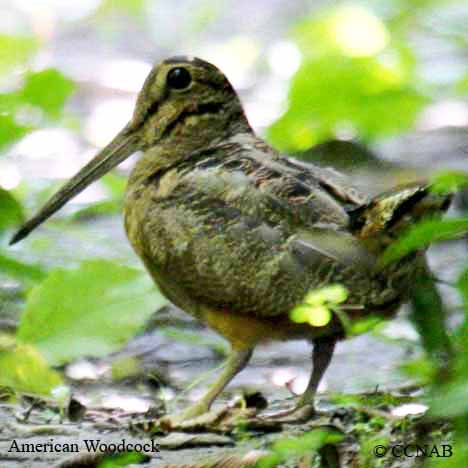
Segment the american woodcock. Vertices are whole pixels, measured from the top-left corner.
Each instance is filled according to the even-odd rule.
[[[238,96],[224,74],[210,63],[192,57],[173,57],[155,66],[148,76],[138,97],[133,117],[120,133],[48,201],[41,211],[23,226],[12,239],[12,243],[19,241],[81,191],[137,151],[143,152],[132,172],[127,186],[124,210],[126,232],[134,249],[161,290],[174,304],[207,324],[230,342],[231,351],[224,370],[203,398],[184,412],[178,419],[189,419],[208,411],[213,401],[229,382],[247,363],[255,346],[260,342],[301,338],[313,342],[313,368],[307,389],[296,404],[297,414],[312,415],[314,397],[319,383],[331,359],[336,341],[344,336],[342,322],[335,315],[327,325],[317,327],[292,321],[288,313],[312,290],[331,284],[340,284],[347,289],[348,319],[353,320],[373,314],[390,318],[405,300],[422,263],[423,251],[416,252],[396,262],[382,265],[379,259],[387,247],[412,223],[422,218],[443,213],[450,203],[450,197],[432,193],[425,182],[397,188],[371,199],[355,190],[343,175],[331,169],[305,164],[281,155],[255,134],[249,124]]]

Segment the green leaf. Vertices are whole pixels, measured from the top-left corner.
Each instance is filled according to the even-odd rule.
[[[437,174],[433,177],[431,182],[432,186],[432,190],[436,193],[446,194],[455,192],[456,191],[468,187],[468,173],[463,171],[446,171]]]
[[[468,268],[460,276],[458,283],[458,287],[463,299],[465,310],[465,317],[464,321],[452,334],[455,345],[455,350],[453,362],[449,365],[451,381],[445,383],[437,381],[439,385],[435,387],[431,405],[430,414],[434,416],[447,417],[468,417],[468,329]]]
[[[326,428],[318,428],[298,437],[287,437],[277,440],[273,445],[272,450],[272,454],[261,458],[257,463],[258,468],[266,468],[275,467],[294,456],[299,456],[316,451],[328,444],[335,444],[339,442],[343,439],[344,435],[337,430]]]
[[[0,271],[4,274],[11,277],[19,280],[23,280],[38,281],[43,279],[46,274],[44,270],[38,265],[30,264],[22,262],[8,256],[0,254]]]
[[[468,304],[468,268],[462,272],[457,282],[458,289],[462,297],[465,313],[464,320],[458,328],[454,337],[458,347],[457,352],[459,373],[468,381]]]
[[[464,304],[467,324],[468,324],[468,269],[463,272],[458,280],[458,288],[462,296]]]
[[[468,414],[468,380],[460,378],[453,382],[442,387],[431,403],[430,412],[429,411],[430,416],[448,418],[456,416]]]
[[[369,437],[362,437],[360,441],[359,448],[359,458],[355,465],[365,468],[376,467],[384,467],[384,464],[377,464],[376,461],[379,460],[376,456],[374,451],[376,447],[382,446],[386,447],[390,446],[391,442],[390,436],[383,431],[381,431],[374,435],[369,435]]]
[[[427,98],[409,85],[400,73],[385,65],[375,58],[357,58],[343,57],[336,54],[304,61],[292,80],[289,95],[289,105],[285,114],[268,129],[268,137],[275,146],[283,150],[292,151],[304,150],[316,143],[336,136],[340,128],[347,128],[359,135],[364,140],[370,140],[397,133],[410,127],[421,109],[428,102]]]
[[[412,379],[416,381],[421,385],[429,384],[434,381],[436,377],[439,370],[435,366],[434,361],[430,360],[428,356],[425,356],[418,359],[411,360],[400,365],[399,369],[412,378]]]
[[[348,294],[346,288],[339,284],[333,284],[320,288],[314,289],[308,292],[302,302],[294,307],[289,313],[289,318],[296,323],[309,323],[311,326],[318,327],[326,326],[332,318],[332,314],[330,309],[334,309],[339,304],[346,301]]]
[[[18,140],[28,133],[30,129],[23,125],[18,124],[15,120],[13,116],[8,113],[0,113],[0,149],[4,148]],[[1,111],[1,105],[0,108]]]
[[[302,63],[291,81],[286,112],[269,129],[267,135],[273,145],[284,151],[301,151],[329,138],[334,138],[343,132],[356,134],[357,139],[371,141],[406,130],[413,124],[422,107],[429,102],[429,98],[421,92],[416,79],[414,54],[406,45],[391,38],[383,22],[366,7],[355,5],[341,5],[316,13],[302,22],[295,28],[294,38],[302,53]]]
[[[314,327],[322,327],[327,325],[331,321],[332,317],[332,313],[326,305],[311,305],[306,303],[298,305],[292,309],[289,313],[289,317],[293,322],[300,323],[308,323]]]
[[[410,297],[412,306],[410,316],[411,321],[414,325],[418,332],[425,350],[432,359],[434,365],[440,371],[438,377],[440,383],[444,380],[446,371],[451,364],[453,353],[451,341],[447,332],[447,328],[445,323],[446,313],[442,299],[440,295],[429,267],[425,264],[423,269],[419,271],[417,276],[414,280],[411,289]]]
[[[106,455],[103,459],[97,466],[97,468],[119,468],[142,463],[148,462],[151,458],[148,454],[139,452],[125,451],[127,452],[121,452],[113,453]]]
[[[366,333],[374,329],[383,322],[382,317],[376,316],[372,316],[370,317],[364,318],[356,320],[350,321],[349,327],[346,331],[347,335],[358,335]]]
[[[45,359],[38,351],[35,347],[27,344],[15,344],[13,340],[9,340],[5,337],[1,337],[0,342],[0,386],[11,388],[15,391],[19,392],[46,395],[50,395],[52,390],[56,387],[62,384],[62,379],[58,373],[50,369]]]
[[[345,287],[339,284],[335,284],[327,286],[321,288],[315,289],[307,293],[304,302],[311,305],[321,305],[326,303],[335,304],[339,304],[345,302],[348,297],[348,292]]]
[[[23,211],[21,204],[17,201],[11,193],[1,188],[0,189],[0,233],[6,229],[10,227],[15,226],[19,224],[24,220],[24,216]]]
[[[384,265],[395,261],[407,255],[415,250],[426,247],[433,242],[444,240],[448,240],[462,237],[468,233],[468,218],[444,219],[446,220],[435,219],[423,220],[412,227],[394,243],[390,245],[384,253],[381,260]]]
[[[59,118],[65,103],[75,88],[74,84],[71,80],[67,78],[59,71],[55,69],[47,69],[42,71],[28,73],[25,78],[24,86],[19,94],[19,98],[21,102],[30,104],[41,109],[45,114],[51,118]]]
[[[35,52],[37,45],[35,39],[30,37],[12,36],[0,34],[0,73],[3,74],[8,71],[14,66],[27,60]]]
[[[168,302],[157,290],[146,274],[139,270],[103,260],[93,260],[82,263],[78,269],[70,270],[58,269],[51,272],[43,283],[34,288],[28,298],[18,331],[18,339],[25,343],[31,343],[38,347],[50,363],[60,364],[82,356],[102,356],[117,349],[140,330],[152,313]]]
[[[18,90],[8,93],[0,94],[0,149],[16,141],[40,124],[44,116],[50,119],[57,119],[61,115],[65,102],[74,90],[74,85],[72,81],[62,75],[57,69],[49,69],[38,72],[30,72],[25,76],[23,86]],[[31,121],[26,123],[17,120],[17,116],[21,114],[31,115],[32,112],[33,117]],[[34,112],[37,108],[41,111],[36,117]]]

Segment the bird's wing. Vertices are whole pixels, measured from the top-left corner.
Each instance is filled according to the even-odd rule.
[[[263,316],[277,315],[288,312],[292,306],[300,302],[310,289],[334,282],[349,282],[354,278],[368,278],[374,260],[355,238],[347,231],[348,215],[337,198],[323,189],[313,176],[282,164],[282,159],[270,160],[255,149],[240,147],[221,148],[200,154],[163,176],[157,181],[153,198],[157,202],[148,212],[145,228],[151,251],[147,254],[155,258],[162,245],[167,246],[165,256],[168,270],[195,300],[210,306]]]
[[[222,178],[226,191],[245,189],[247,199],[255,200],[259,197],[284,208],[284,218],[296,217],[307,226],[333,224],[340,227],[346,227],[349,220],[346,212],[368,202],[368,197],[357,190],[344,175],[330,168],[323,168],[277,155],[261,143],[257,145],[251,144],[228,143],[199,153],[194,157],[189,158],[185,168],[192,178],[198,177],[203,180],[202,184],[220,185],[214,180]]]
[[[326,191],[332,195],[341,202],[356,207],[369,202],[369,195],[359,190],[353,185],[348,177],[331,167],[322,167],[287,157],[283,157],[282,160],[284,165],[288,167],[296,173],[301,175],[304,179],[310,183],[315,181]]]

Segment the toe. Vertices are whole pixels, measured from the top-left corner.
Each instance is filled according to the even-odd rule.
[[[280,423],[291,424],[299,424],[307,422],[315,416],[316,412],[314,406],[310,404],[305,405],[297,406],[291,409],[282,411],[265,416],[264,418],[274,420]]]

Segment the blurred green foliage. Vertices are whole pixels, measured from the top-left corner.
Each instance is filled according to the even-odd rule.
[[[56,69],[47,69],[39,72],[29,72],[24,75],[22,85],[16,90],[6,93],[0,94],[0,140],[0,149],[13,143],[32,130],[46,124],[48,120],[56,120],[61,116],[65,103],[74,90],[74,83]]]
[[[58,372],[51,370],[47,362],[34,346],[26,344],[15,343],[14,339],[5,335],[0,335],[0,387],[6,387],[19,392],[36,394],[49,395],[54,388],[62,384],[62,379]]]
[[[302,62],[291,82],[287,112],[269,129],[269,139],[280,149],[292,151],[304,150],[317,143],[336,136],[344,130],[358,136],[363,140],[367,141],[399,132],[409,128],[424,105],[430,101],[429,97],[420,92],[415,72],[416,59],[408,45],[392,35],[384,22],[369,10],[360,6],[348,4],[328,9],[301,22],[294,30],[293,36],[302,53]]]
[[[43,270],[40,266],[28,264],[18,260],[9,255],[3,254],[0,243],[0,273],[20,281],[31,282],[37,281],[43,278],[44,274]],[[0,241],[1,241],[7,229],[15,227],[24,220],[24,212],[21,204],[11,193],[5,190],[0,187]]]
[[[456,328],[450,329],[447,324],[445,307],[435,289],[429,270],[418,277],[413,286],[411,319],[421,336],[421,340],[426,352],[426,362],[418,361],[416,368],[412,375],[420,375],[422,369],[430,386],[428,403],[430,408],[427,418],[429,422],[435,418],[450,418],[455,428],[454,451],[455,456],[451,459],[430,460],[429,466],[441,466],[460,467],[468,465],[468,441],[465,436],[468,425],[468,345],[468,270],[463,271],[456,286],[464,302],[464,318]],[[468,236],[468,217],[444,219],[429,219],[413,226],[388,248],[384,255],[385,261],[396,261],[403,256],[434,241],[455,239]],[[459,172],[444,172],[433,179],[433,190],[439,193],[452,193],[467,186],[468,174]]]
[[[468,188],[468,173],[461,171],[444,171],[437,174],[433,177],[431,182],[432,186],[432,190],[436,193],[455,193],[458,191]]]
[[[0,271],[4,274],[16,280],[25,282],[26,283],[36,283],[44,278],[46,274],[44,270],[41,266],[27,263],[18,260],[11,256],[3,255],[0,252]]]
[[[99,462],[96,466],[98,468],[120,468],[128,466],[134,466],[137,464],[141,464],[149,461],[151,457],[147,454],[139,452],[120,452],[113,454],[111,453],[104,456],[103,460]]]
[[[12,94],[13,99],[20,105],[28,104],[43,111],[46,116],[52,119],[58,118],[61,114],[66,101],[75,89],[73,82],[56,69],[48,69],[38,72],[30,72],[25,75],[23,87],[18,91]]]
[[[442,95],[449,96],[467,94],[468,72],[461,80],[455,77],[441,88],[436,82],[431,82],[432,76],[421,75],[418,52],[411,38],[415,31],[433,29],[434,37],[449,39],[450,44],[463,50],[466,46],[460,26],[454,23],[455,14],[447,14],[448,19],[442,26],[430,24],[433,16],[444,17],[445,7],[449,12],[458,5],[456,1],[444,0],[409,2],[401,0],[390,1],[343,3],[323,9],[298,23],[292,31],[292,37],[302,53],[301,64],[291,81],[286,112],[268,129],[267,136],[274,145],[283,151],[302,151],[320,142],[343,135],[354,137],[362,141],[371,142],[409,130],[422,110]]]
[[[0,188],[0,204],[1,208],[0,215],[0,233],[6,229],[16,226],[24,220],[24,216],[23,209],[20,203],[15,199],[13,195],[4,189]]]
[[[33,37],[14,36],[0,35],[0,77],[9,77],[10,82],[6,92],[0,93],[0,154],[11,145],[33,130],[59,121],[63,114],[63,110],[66,102],[74,90],[74,84],[59,71],[54,69],[47,69],[39,71],[25,71],[18,81],[18,74],[12,73],[18,69],[24,69],[39,49],[39,41]],[[39,266],[29,264],[12,257],[11,253],[4,250],[0,243],[0,273],[29,284],[42,279],[45,271]],[[0,187],[0,240],[5,237],[6,230],[13,228],[25,219],[22,206],[16,195]]]
[[[382,258],[383,263],[390,263],[396,261],[413,251],[421,247],[426,247],[433,242],[454,239],[464,237],[468,231],[468,218],[451,218],[446,220],[429,219],[417,224],[413,226],[402,236],[400,240],[389,247]]]
[[[276,467],[285,462],[306,455],[310,455],[322,451],[321,456],[326,458],[326,454],[323,450],[325,447],[339,443],[344,438],[344,434],[335,428],[324,428],[316,429],[296,438],[287,437],[277,440],[271,448],[272,453],[260,459],[256,465],[259,468],[271,468]],[[320,466],[336,466],[334,465],[329,465],[326,460],[322,460]]]
[[[140,330],[151,314],[168,301],[159,293],[148,276],[141,271],[103,260],[84,261],[77,269],[69,270],[57,269],[50,272],[46,279],[32,290],[28,297],[17,335],[19,342],[35,345],[52,365],[65,363],[82,356],[103,356],[119,348]]]
[[[20,63],[24,62],[31,57],[34,52],[38,50],[38,44],[35,37],[16,36],[0,34],[0,49],[2,52],[0,55],[0,74],[2,75],[10,71]]]

